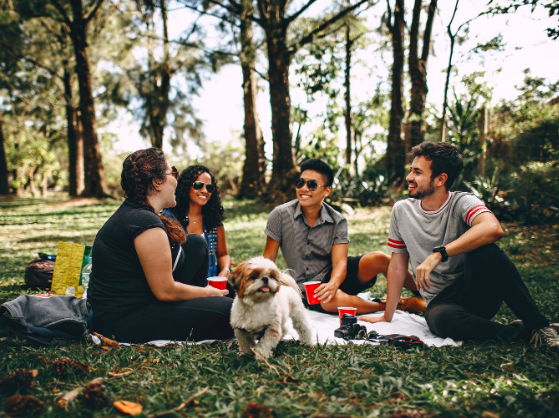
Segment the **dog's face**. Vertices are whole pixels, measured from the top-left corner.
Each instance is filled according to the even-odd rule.
[[[280,287],[280,272],[275,263],[270,260],[263,257],[256,257],[240,264],[229,277],[228,281],[237,294],[237,298],[246,298],[251,299],[255,302],[262,301],[274,296],[278,291]]]

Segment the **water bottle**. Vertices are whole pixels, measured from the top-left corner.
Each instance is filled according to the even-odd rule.
[[[83,289],[82,299],[86,299],[87,297],[87,292],[90,279],[90,274],[92,270],[92,257],[89,257],[89,261],[88,262],[85,266],[82,271],[82,278],[81,282]]]

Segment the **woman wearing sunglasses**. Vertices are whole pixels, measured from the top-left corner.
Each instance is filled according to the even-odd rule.
[[[121,184],[127,198],[98,232],[93,245],[93,266],[89,288],[88,298],[94,313],[94,330],[106,336],[124,342],[140,343],[158,339],[184,341],[188,339],[196,340],[229,338],[234,335],[230,325],[231,298],[223,297],[229,292],[208,286],[207,279],[208,250],[205,241],[199,236],[186,236],[179,222],[159,215],[162,209],[175,206],[175,191],[179,172],[168,164],[162,151],[156,147],[133,152],[125,159],[121,176]]]
[[[227,277],[230,271],[230,257],[227,249],[225,231],[222,223],[225,218],[224,211],[215,179],[207,167],[200,165],[191,165],[180,174],[176,191],[176,206],[162,212],[165,216],[174,218],[179,220],[187,234],[202,234],[207,243],[209,251],[209,266],[208,277],[218,276]]]

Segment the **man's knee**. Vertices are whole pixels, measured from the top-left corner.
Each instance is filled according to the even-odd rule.
[[[426,321],[431,331],[435,334],[441,337],[445,337],[455,338],[457,328],[460,328],[460,325],[463,320],[463,314],[459,308],[455,305],[441,304],[428,309],[426,313]]]
[[[503,257],[509,258],[504,251],[500,249],[499,245],[492,243],[487,245],[480,247],[466,254],[467,259],[473,262],[482,263],[486,261],[495,261]]]
[[[367,254],[362,257],[359,264],[358,277],[361,282],[365,282],[372,279],[375,276],[380,273],[384,274],[386,277],[386,274],[390,260],[390,256],[380,251],[374,251]]]

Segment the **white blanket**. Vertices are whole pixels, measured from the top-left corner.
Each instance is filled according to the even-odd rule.
[[[359,324],[364,325],[368,331],[374,330],[382,335],[397,334],[402,334],[408,336],[415,336],[422,340],[426,345],[438,347],[445,346],[461,346],[462,342],[453,340],[449,338],[444,339],[436,336],[430,332],[424,318],[416,315],[396,310],[392,322],[388,323],[380,323],[372,324],[367,322],[359,321]],[[314,341],[318,344],[347,344],[347,341],[334,337],[334,330],[339,327],[339,316],[312,311],[308,311],[308,316],[315,333]],[[298,335],[289,323],[289,331],[283,340],[298,340]],[[177,342],[166,340],[155,340],[148,343],[146,343],[160,347],[170,344],[176,344]],[[368,341],[358,340],[352,340],[353,343],[360,344],[374,344]],[[92,340],[97,344],[101,343],[99,338],[92,335]],[[382,315],[382,312],[368,315]],[[203,343],[212,341],[206,340],[197,343]],[[123,345],[129,345],[131,344],[120,343]]]
[[[435,336],[429,329],[424,318],[420,316],[397,310],[394,315],[392,322],[388,323],[387,322],[371,324],[371,323],[360,321],[358,323],[365,326],[368,332],[373,330],[377,332],[381,335],[400,334],[408,336],[415,336],[422,340],[426,345],[438,347],[445,346],[461,346],[462,342],[447,338],[446,339]],[[316,343],[325,344],[347,344],[347,341],[334,337],[334,330],[340,327],[339,318],[337,315],[326,314],[313,311],[308,311],[308,316],[315,333],[315,339]],[[297,339],[297,333],[290,326],[290,330],[284,339]],[[371,342],[360,340],[353,340],[352,342],[358,344]],[[367,315],[369,316],[381,316],[382,312],[377,313]]]

